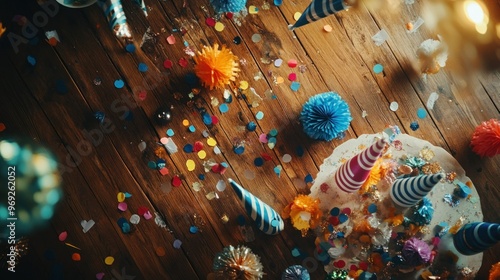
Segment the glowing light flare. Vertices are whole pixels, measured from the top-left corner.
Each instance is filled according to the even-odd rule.
[[[465,14],[469,21],[475,24],[475,28],[478,33],[483,34],[487,33],[489,19],[488,12],[486,8],[482,4],[477,1],[473,0],[468,0],[463,2],[463,7]]]

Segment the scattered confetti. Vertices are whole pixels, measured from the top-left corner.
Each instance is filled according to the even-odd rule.
[[[160,257],[165,256],[166,253],[164,248],[162,247],[157,247],[155,250],[156,255]]]
[[[133,214],[129,219],[130,223],[136,225],[140,222],[140,216],[136,214]]]
[[[123,212],[127,210],[128,206],[127,207],[127,203],[123,202],[120,202],[118,205],[118,209]]]
[[[382,29],[373,36],[372,35],[372,39],[376,46],[381,46],[388,38],[389,40],[389,34],[383,29]]]
[[[197,154],[200,159],[205,159],[207,155],[205,151],[203,150],[202,150],[197,153]]]
[[[378,74],[383,72],[384,68],[383,65],[379,64],[375,64],[373,67],[373,69],[374,73]]]
[[[248,169],[244,170],[244,177],[249,180],[251,180],[255,179],[256,173],[251,170]]]
[[[123,80],[119,79],[118,79],[114,81],[114,86],[118,89],[119,89],[123,88],[125,84]]]
[[[237,45],[239,45],[241,42],[241,37],[237,36],[233,38],[233,43]]]
[[[210,137],[207,139],[207,142],[208,146],[213,147],[217,145],[217,142],[214,138]]]
[[[331,25],[328,24],[324,26],[323,29],[324,31],[329,33],[332,32],[333,29]]]
[[[188,66],[188,64],[189,64],[187,59],[183,57],[179,59],[178,62],[179,65],[184,68]]]
[[[296,73],[290,73],[288,76],[289,81],[296,81],[297,77]]]
[[[296,21],[301,17],[302,13],[300,12],[295,12],[293,16],[294,20],[296,20]]]
[[[166,40],[168,44],[172,45],[176,43],[176,37],[175,39],[174,35],[171,35],[167,37]]]
[[[419,126],[418,122],[416,121],[410,123],[410,128],[414,131],[418,130]]]
[[[311,174],[307,174],[304,180],[306,183],[311,183],[315,180],[314,179]]]
[[[139,63],[138,68],[139,71],[144,73],[145,72],[149,71],[148,70],[148,66],[144,63],[140,62],[142,63]]]
[[[228,105],[225,103],[224,103],[219,106],[219,110],[221,113],[225,113],[229,111]]]
[[[292,91],[296,92],[298,91],[300,87],[300,83],[299,82],[295,82],[295,81],[291,83],[290,87],[292,90]]]
[[[173,62],[171,60],[167,59],[165,61],[164,59],[163,66],[165,69],[169,69],[172,68],[173,64]]]
[[[178,187],[182,185],[182,182],[179,176],[177,175],[175,175],[172,179],[172,184],[174,187]]]
[[[273,170],[274,170],[274,172],[278,175],[276,176],[280,177],[282,169],[282,166],[280,165],[276,165],[278,166],[275,166]]]
[[[167,136],[171,137],[175,135],[174,130],[172,129],[167,129],[166,134]]]
[[[284,163],[288,163],[291,162],[292,158],[293,157],[289,154],[285,154],[284,156],[283,154],[282,160]]]
[[[253,34],[251,38],[252,42],[256,43],[260,42],[262,38],[261,35],[256,33],[257,34]]]
[[[396,102],[394,101],[390,103],[390,110],[395,112],[396,111],[398,110],[399,106],[400,105]]]
[[[194,161],[190,159],[186,161],[186,166],[188,169],[188,171],[193,171],[196,167],[196,165]]]
[[[206,18],[205,22],[208,26],[213,27],[214,27],[216,22],[214,18]]]
[[[104,278],[105,274],[106,273],[100,272],[96,274],[96,279],[98,280],[102,280]]]
[[[173,245],[174,248],[179,249],[180,249],[180,248],[182,244],[182,243],[179,239],[175,239],[177,240],[174,240]]]
[[[260,112],[257,112],[255,116],[257,120],[262,120],[264,116],[264,113],[262,111],[258,111]]]
[[[73,253],[72,256],[72,260],[75,261],[80,261],[81,259],[81,257],[79,253]]]
[[[224,30],[225,27],[223,23],[219,22],[217,22],[214,27],[216,31],[220,32]]]
[[[61,232],[58,237],[59,241],[63,242],[64,241],[66,240],[67,236],[67,232],[65,231],[63,232]]]
[[[248,12],[251,14],[257,14],[259,10],[256,6],[251,5],[251,6],[248,7]]]
[[[283,62],[283,60],[278,58],[278,60],[277,58],[274,62],[274,66],[279,68],[282,64]]]
[[[254,165],[258,167],[262,166],[264,163],[264,159],[260,157],[256,158],[254,160]]]
[[[287,63],[290,68],[295,68],[298,64],[297,60],[293,59],[289,59]]]
[[[423,108],[419,108],[417,111],[417,116],[421,119],[425,118],[427,115],[427,113],[425,109]]]
[[[107,256],[109,257],[106,257],[104,261],[106,265],[110,265],[109,266],[113,264],[114,262],[114,258],[111,256]]]
[[[188,128],[188,130],[192,133],[196,131],[196,129],[194,125],[190,125]]]
[[[140,152],[142,152],[146,149],[147,145],[146,142],[142,141],[138,144],[138,148]]]
[[[127,52],[131,53],[135,52],[136,48],[135,45],[131,44],[127,44],[125,48]]]
[[[429,97],[427,101],[426,105],[429,110],[432,110],[434,106],[435,103],[439,97],[439,96],[436,92],[432,92]]]
[[[86,221],[87,220],[82,220],[81,223],[82,229],[83,227],[83,232],[85,233],[89,231],[95,224],[96,223],[92,220]]]
[[[223,192],[226,188],[226,182],[225,184],[224,180],[219,180],[216,185],[216,189],[220,192]]]

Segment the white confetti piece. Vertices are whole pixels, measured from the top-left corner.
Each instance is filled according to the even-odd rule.
[[[375,44],[375,45],[380,46],[388,39],[389,39],[389,34],[383,29],[382,29],[373,36],[372,35],[372,39]]]
[[[89,231],[95,224],[96,223],[92,220],[86,221],[88,220],[82,220],[81,223],[82,229],[83,227],[83,232],[85,233]]]
[[[429,110],[432,110],[434,106],[435,103],[439,97],[439,96],[436,92],[432,92],[429,97],[427,101],[426,105]]]

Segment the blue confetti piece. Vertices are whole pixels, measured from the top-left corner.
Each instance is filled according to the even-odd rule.
[[[167,136],[171,137],[175,135],[174,130],[172,129],[168,129],[166,132]]]
[[[126,192],[124,194],[125,198],[129,198],[133,196],[130,194],[131,193]]]
[[[340,213],[340,209],[337,207],[335,207],[330,210],[330,215],[333,216],[338,216]]]
[[[210,125],[212,124],[212,120],[211,116],[207,113],[206,112],[202,114],[203,123],[206,125]]]
[[[348,219],[348,217],[345,213],[341,213],[339,216],[339,223],[341,224],[347,221]]]
[[[35,58],[36,57],[34,57],[30,55],[28,56],[27,57],[27,61],[31,66],[35,66],[37,62]]]
[[[148,167],[152,169],[156,169],[157,167],[156,162],[152,161],[149,161],[148,163]]]
[[[229,104],[230,103],[233,101],[233,98],[231,94],[228,94],[227,99],[225,96],[224,101],[224,102]]]
[[[67,94],[69,90],[68,89],[64,80],[60,79],[59,79],[57,80],[56,81],[56,91],[60,94]]]
[[[421,119],[425,118],[427,115],[427,111],[423,108],[419,108],[417,111],[417,116]]]
[[[274,4],[275,6],[279,6],[282,5],[283,1],[281,0],[274,0]]]
[[[203,174],[199,174],[198,177],[200,180],[205,180],[205,175]]]
[[[417,121],[413,121],[415,122],[410,123],[410,128],[414,131],[418,130],[419,129],[419,125]]]
[[[135,52],[136,48],[133,44],[127,44],[125,48],[127,52],[131,53]]]
[[[127,219],[123,217],[120,217],[117,221],[118,226],[121,228],[123,225],[123,224],[127,223]]]
[[[125,84],[123,80],[119,79],[118,79],[114,81],[114,86],[119,89],[123,88]]]
[[[121,227],[122,232],[125,234],[130,232],[131,231],[131,227],[129,223],[127,222],[125,222]]]
[[[373,213],[377,212],[377,205],[373,203],[368,206],[368,211],[369,213]]]
[[[184,152],[188,153],[192,153],[193,151],[193,145],[191,144],[186,144],[183,148]]]
[[[196,129],[194,125],[190,125],[188,128],[189,131],[192,132],[192,133],[196,131]]]
[[[94,118],[99,121],[100,124],[101,122],[101,125],[104,121],[105,117],[105,113],[101,111],[98,111],[94,113]]]
[[[255,116],[257,120],[259,120],[263,119],[264,115],[265,114],[261,111],[260,111],[258,112],[257,112]]]
[[[276,137],[278,133],[278,130],[276,129],[271,129],[269,133],[270,136],[272,137]]]
[[[382,72],[383,72],[384,68],[381,64],[377,64],[373,66],[373,69],[374,73],[378,74]]]
[[[182,242],[178,239],[176,239],[173,243],[173,247],[177,249],[181,249],[180,248],[182,244]]]
[[[310,183],[314,181],[314,180],[311,174],[307,174],[309,175],[306,175],[305,179],[304,179],[306,183]]]
[[[293,250],[292,248],[292,256],[295,257],[299,257],[301,254],[299,249],[298,248],[294,248]]]
[[[233,147],[233,150],[236,154],[241,155],[244,151],[245,150],[244,146],[240,145],[241,146],[237,146]]]
[[[225,168],[228,168],[229,166],[227,162],[221,162],[220,165]]]
[[[300,87],[300,83],[298,82],[292,82],[290,86],[291,90],[295,92],[297,92],[298,91]]]
[[[156,161],[157,167],[157,169],[161,169],[165,167],[166,167],[166,161],[163,159],[159,159]]]
[[[219,110],[221,113],[225,113],[228,112],[229,108],[227,104],[225,103],[224,103],[219,106]]]
[[[191,226],[189,232],[190,230],[190,233],[194,234],[198,232],[198,227],[194,226]]]
[[[254,160],[254,165],[258,167],[262,166],[264,163],[264,159],[260,157],[256,158]]]
[[[249,122],[246,126],[247,130],[251,131],[255,131],[257,126],[252,120],[251,122]]]
[[[139,63],[138,68],[139,71],[144,73],[145,72],[149,71],[148,70],[148,66],[144,63],[140,62],[142,63]]]
[[[277,143],[277,139],[274,137],[269,137],[268,139],[268,143],[275,144]]]
[[[237,219],[235,220],[237,220],[237,224],[240,226],[244,226],[246,222],[246,220],[244,216],[242,215],[238,215]]]
[[[304,150],[302,146],[297,146],[296,149],[296,153],[298,157],[302,157],[304,154]]]
[[[281,166],[277,166],[275,167],[274,168],[275,175],[276,174],[277,174],[279,178],[282,170],[282,167]]]

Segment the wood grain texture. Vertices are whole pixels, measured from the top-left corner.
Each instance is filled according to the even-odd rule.
[[[276,236],[267,236],[256,228],[226,180],[232,178],[279,212],[298,194],[307,194],[310,183],[304,182],[307,175],[315,177],[323,161],[339,145],[362,134],[376,133],[391,125],[398,125],[403,132],[426,140],[449,151],[462,165],[478,190],[485,222],[500,222],[498,177],[500,173],[500,157],[480,158],[472,152],[469,143],[475,127],[483,121],[500,116],[500,76],[498,72],[476,73],[465,78],[446,68],[424,79],[415,71],[417,48],[422,41],[436,36],[424,26],[414,33],[406,33],[404,24],[420,15],[423,1],[408,5],[401,3],[398,9],[370,10],[363,6],[336,14],[292,31],[288,29],[295,12],[301,12],[310,2],[305,0],[285,1],[279,8],[268,2],[250,0],[247,4],[260,8],[257,14],[236,15],[232,20],[223,15],[215,15],[208,1],[145,0],[148,10],[147,18],[133,1],[122,1],[134,39],[135,53],[125,52],[125,43],[115,37],[97,4],[81,10],[59,6],[57,14],[37,29],[31,43],[20,43],[17,53],[5,35],[0,40],[0,120],[7,128],[0,136],[19,135],[48,146],[57,156],[63,171],[64,198],[49,226],[30,237],[30,252],[19,269],[30,268],[37,279],[52,279],[59,274],[65,279],[95,279],[97,273],[105,272],[105,279],[119,278],[123,270],[139,279],[208,279],[214,256],[226,246],[244,244],[261,257],[267,279],[279,279],[284,269],[293,264],[308,266],[314,280],[324,278],[323,266],[314,258],[314,233],[304,237],[285,220],[285,231]],[[349,104],[353,120],[344,138],[328,142],[312,141],[303,132],[298,118],[303,105],[313,94],[335,91]],[[240,71],[236,80],[227,86],[233,97],[228,112],[222,113],[213,101],[223,102],[223,90],[209,90],[191,86],[185,76],[193,73],[194,62],[190,54],[215,43],[227,46],[240,61]],[[16,15],[24,15],[29,21],[42,8],[33,1],[6,2],[0,12],[0,19],[11,33],[22,34],[22,28],[10,20]],[[129,234],[123,234],[117,223],[120,216],[129,219],[143,205],[166,222],[166,228],[159,227],[153,219],[142,219]],[[484,263],[476,279],[485,279],[492,264],[500,261],[500,244],[484,252]],[[179,152],[169,155],[158,142],[172,128]],[[158,108],[172,106],[173,121],[164,126],[154,122],[154,115]],[[194,153],[183,153],[183,146],[201,141],[208,156],[202,160]],[[230,166],[224,174],[205,172],[203,164],[210,160],[217,163],[226,162]],[[272,149],[259,141],[259,134],[268,134],[273,128],[278,130],[277,145]],[[158,160],[159,148],[170,174],[163,176],[147,163]],[[117,192],[129,192],[133,196],[126,200],[129,210],[121,213],[117,208]],[[56,29],[62,41],[54,47],[46,44],[44,32]],[[390,39],[379,47],[370,38],[382,28],[389,33]],[[247,242],[237,221],[242,214],[246,228],[253,230],[255,241]],[[250,91],[239,89],[244,80],[262,99],[252,104]],[[204,21],[212,16],[225,25],[220,33]],[[83,234],[80,221],[92,219],[97,223],[89,232]],[[219,124],[205,125],[201,117],[204,112],[219,119]],[[58,240],[58,233],[68,231],[67,242],[82,249],[77,251]],[[203,131],[215,139],[221,154],[208,146]],[[294,92],[287,77],[293,71],[301,88]],[[425,107],[432,91],[440,96],[431,110]],[[106,121],[100,125],[92,115],[98,111],[105,112]],[[233,147],[243,142],[246,150],[242,155],[234,154]],[[55,86],[58,80],[67,86],[67,93],[61,95]],[[418,120],[417,108],[426,108],[428,117]],[[268,158],[261,167],[254,166],[254,159],[263,156]],[[384,65],[384,72],[376,75],[371,68],[376,64]],[[258,124],[255,132],[244,129],[250,120]],[[216,186],[221,180],[227,184],[227,190],[218,193]],[[197,129],[193,133],[181,124],[186,119]],[[181,177],[182,186],[172,187],[173,176]],[[300,257],[293,257],[291,252],[295,247],[306,253]],[[299,68],[287,67],[288,59],[298,60]],[[193,171],[187,170],[186,160],[192,160],[197,164]],[[126,85],[118,90],[112,83],[121,78]],[[28,54],[38,59],[34,67],[27,63]],[[108,255],[116,259],[110,267],[103,262]],[[388,106],[394,100],[400,108],[393,113]],[[82,261],[70,260],[74,252],[81,253]],[[138,63],[146,63],[148,72],[139,72]],[[414,132],[409,126],[416,120],[421,127]],[[285,154],[293,155],[291,163],[282,161]],[[332,26],[332,33],[321,30],[326,23]],[[174,63],[168,70],[163,65],[167,58]],[[276,58],[284,60],[280,68],[273,65]],[[174,240],[183,241],[180,250],[173,246]],[[251,37],[260,33],[262,40],[254,43]],[[199,226],[199,233],[190,233],[190,226]],[[198,192],[193,188],[194,182],[204,185]],[[217,199],[206,199],[211,192],[219,194]],[[176,44],[168,44],[167,36],[175,37]],[[188,62],[185,68],[177,63],[181,58]],[[304,156],[297,156],[297,147],[304,149]],[[262,121],[255,118],[258,112],[265,113]],[[156,253],[158,247],[166,252],[162,257]],[[272,170],[281,165],[280,177]],[[143,141],[147,148],[142,151],[137,147]],[[232,42],[237,36],[241,39],[240,45]]]

